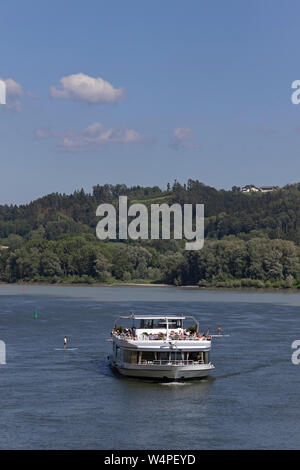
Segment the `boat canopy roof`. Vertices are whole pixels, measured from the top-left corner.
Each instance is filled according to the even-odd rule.
[[[162,329],[160,328],[165,328],[166,330],[177,328],[182,328],[183,320],[188,319],[192,320],[197,326],[197,331],[199,328],[199,323],[197,319],[193,316],[184,315],[178,316],[180,315],[137,315],[133,314],[125,316],[120,316],[116,319],[114,324],[116,329],[117,323],[120,319],[137,320],[141,320],[141,328],[151,328],[149,329],[157,328]],[[151,323],[147,326],[144,321]],[[175,327],[175,321],[178,324]],[[155,321],[158,323],[154,325]],[[162,326],[164,322],[165,326]]]
[[[119,318],[127,319],[131,319],[142,320],[142,319],[149,320],[164,320],[168,319],[173,320],[182,320],[188,318],[192,318],[194,317],[184,316],[173,316],[167,315],[168,316],[163,316],[139,315],[135,315],[133,314],[129,316],[120,316]]]

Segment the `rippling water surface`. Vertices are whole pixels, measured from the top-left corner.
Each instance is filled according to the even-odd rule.
[[[291,343],[300,337],[300,294],[285,293],[209,291],[169,288],[97,287],[52,287],[30,286],[25,287],[17,286],[0,286],[0,339],[5,341],[7,349],[7,365],[0,365],[0,391],[1,407],[0,448],[27,449],[175,449],[270,448],[291,449],[300,448],[300,367],[291,363]],[[131,312],[146,314],[173,314],[186,313],[197,317],[203,330],[220,326],[231,336],[213,340],[211,359],[215,366],[210,379],[202,381],[170,384],[148,383],[132,379],[120,379],[110,371],[106,359],[112,345],[107,340],[114,320],[117,316]],[[70,351],[62,351],[64,335],[70,338]],[[34,318],[35,308],[39,318]]]

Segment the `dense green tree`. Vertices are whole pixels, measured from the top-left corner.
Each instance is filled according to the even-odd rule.
[[[82,188],[70,195],[54,193],[25,205],[0,205],[0,245],[6,245],[9,249],[0,249],[0,281],[14,282],[43,280],[77,282],[110,281],[147,279],[179,285],[250,286],[260,287],[265,286],[300,287],[300,183],[289,185],[277,191],[265,194],[261,193],[243,194],[236,185],[230,191],[220,190],[207,186],[200,181],[189,179],[185,185],[176,181],[164,191],[157,187],[127,186],[123,184],[94,186],[92,194],[85,193]],[[119,195],[126,195],[130,201],[145,203],[148,207],[153,203],[205,204],[205,247],[197,252],[187,252],[184,248],[184,242],[179,240],[152,240],[119,242],[115,241],[100,242],[95,236],[95,227],[97,223],[96,208],[100,202],[111,202],[117,206]]]
[[[98,279],[102,282],[107,282],[111,277],[111,264],[105,256],[100,252],[99,252],[95,260],[95,266],[94,268]]]
[[[57,255],[49,249],[47,247],[42,253],[40,259],[40,272],[41,276],[43,276],[47,278],[50,278],[54,276],[60,276],[62,273],[62,269],[60,263],[60,261]]]

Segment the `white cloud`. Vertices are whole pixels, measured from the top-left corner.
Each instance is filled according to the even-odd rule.
[[[104,80],[100,77],[91,77],[83,73],[76,74],[70,75],[61,78],[58,87],[52,86],[50,88],[50,94],[53,99],[72,99],[78,101],[84,101],[90,103],[115,103],[120,101],[124,96],[124,88],[116,88],[110,83]]]
[[[6,108],[19,112],[21,111],[22,107],[22,102],[24,95],[33,98],[39,97],[34,93],[28,90],[24,93],[21,85],[17,82],[11,78],[6,79],[2,79],[6,85]]]
[[[7,96],[15,98],[16,97],[21,97],[22,95],[22,88],[20,84],[13,80],[14,79],[9,78],[9,79],[4,80],[6,84],[6,88]]]
[[[28,90],[25,92],[26,96],[27,96],[31,98],[38,99],[39,97],[39,95],[29,90]]]
[[[173,132],[171,144],[170,142],[169,147],[175,150],[178,150],[182,148],[196,149],[200,149],[200,144],[192,141],[195,137],[195,135],[191,128],[175,128]]]
[[[59,137],[60,135],[61,134],[56,133],[51,130],[51,128],[40,128],[35,131],[35,136],[40,139],[46,139],[54,137]]]
[[[131,129],[120,127],[113,127],[105,130],[100,123],[96,122],[81,131],[75,131],[74,129],[70,129],[64,132],[55,132],[48,128],[41,129],[37,129],[35,134],[39,139],[52,138],[58,138],[57,146],[60,148],[67,151],[74,151],[79,149],[98,150],[109,144],[113,144],[148,143],[147,139],[133,129]]]
[[[21,85],[14,80],[10,78],[6,79],[1,79],[5,82],[6,88],[6,108],[15,110],[16,111],[21,111],[22,104],[21,103],[21,98],[23,93]]]

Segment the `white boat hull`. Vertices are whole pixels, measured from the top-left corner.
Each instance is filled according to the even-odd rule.
[[[159,366],[151,365],[126,365],[114,362],[111,362],[111,367],[123,376],[139,378],[143,378],[161,380],[187,380],[191,379],[204,378],[208,376],[214,367],[212,364],[194,365],[157,365]]]

